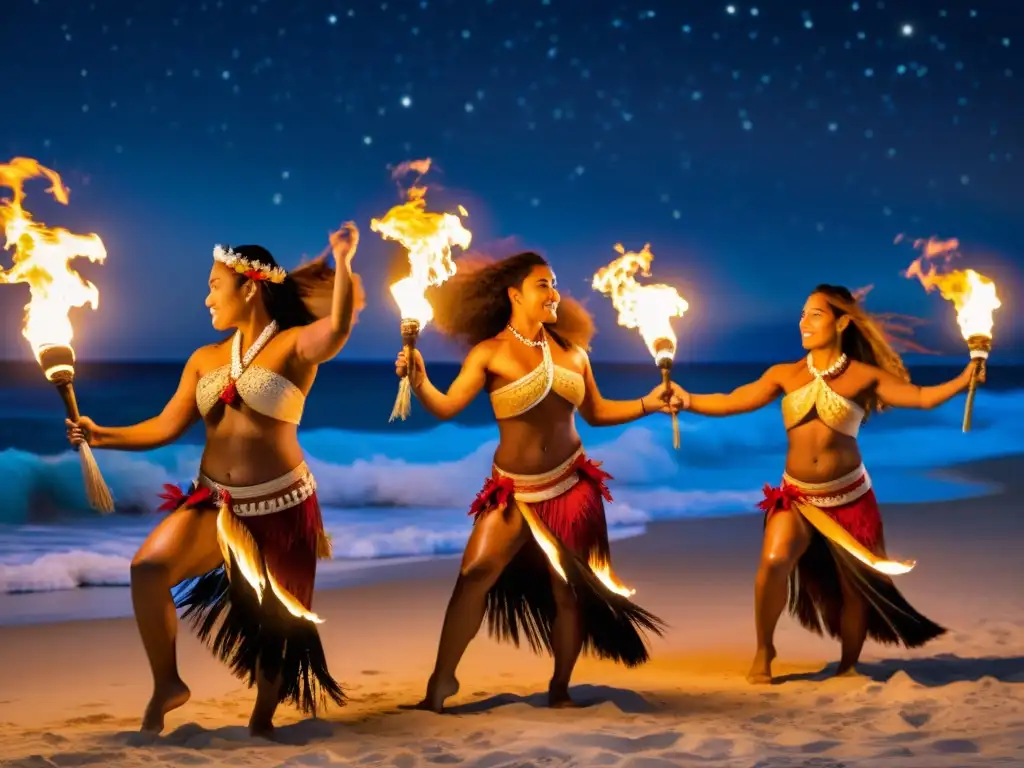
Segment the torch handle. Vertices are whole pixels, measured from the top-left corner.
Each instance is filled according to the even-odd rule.
[[[63,402],[66,410],[67,417],[73,421],[77,421],[80,417],[80,413],[72,382],[70,381],[63,383],[59,383],[55,386]]]
[[[663,383],[665,387],[663,398],[666,404],[670,403],[671,397],[671,364],[666,365],[662,364],[660,368]],[[673,447],[678,450],[680,446],[680,436],[678,418],[678,413],[672,413]]]
[[[973,406],[977,388],[977,380],[979,375],[984,369],[986,362],[983,358],[974,358],[974,365],[970,381],[968,387],[963,421],[962,426],[962,432],[966,433],[971,430],[972,424]]]
[[[410,378],[415,362],[416,336],[403,338],[406,358],[406,363],[405,378]]]

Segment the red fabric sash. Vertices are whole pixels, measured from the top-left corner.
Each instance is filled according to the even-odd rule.
[[[879,507],[873,490],[869,490],[853,501],[838,507],[817,507],[833,519],[858,541],[870,550],[877,553],[883,538],[883,527]],[[849,485],[840,489],[820,494],[806,492],[785,482],[776,487],[766,484],[763,489],[764,499],[756,505],[766,515],[766,521],[777,512],[791,510],[793,503],[798,501],[815,506],[815,495],[834,495],[851,491],[866,482],[866,476],[862,476]]]
[[[581,454],[563,474],[542,486],[529,486],[529,490],[534,491],[555,485],[573,474],[580,474],[580,482],[559,496],[540,502],[531,502],[530,506],[543,521],[553,535],[574,552],[585,553],[597,548],[603,552],[607,550],[607,527],[602,500],[611,502],[612,496],[604,481],[613,477],[600,468],[600,464]],[[477,517],[487,511],[510,502],[516,489],[514,479],[496,474],[486,480],[482,489],[475,498],[469,510],[471,516]]]

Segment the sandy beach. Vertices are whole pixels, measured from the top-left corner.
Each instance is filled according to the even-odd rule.
[[[992,495],[973,500],[919,505],[883,505],[891,556],[917,558],[917,569],[898,580],[902,590],[922,612],[950,629],[949,634],[917,652],[868,644],[859,678],[831,679],[839,645],[804,632],[786,615],[779,626],[776,686],[750,687],[743,678],[752,653],[752,584],[760,541],[761,523],[755,515],[652,524],[645,535],[615,544],[616,571],[637,591],[636,600],[671,624],[666,637],[653,641],[654,661],[637,671],[584,659],[577,669],[573,694],[584,708],[552,712],[543,705],[551,661],[522,649],[497,645],[481,633],[460,667],[461,690],[444,716],[401,709],[419,698],[432,664],[440,625],[458,564],[455,557],[390,567],[379,582],[317,592],[316,603],[333,672],[347,687],[350,704],[313,721],[282,707],[276,743],[249,738],[245,726],[253,697],[183,629],[179,643],[180,665],[194,698],[170,716],[163,737],[142,745],[136,730],[151,685],[144,655],[130,618],[0,627],[0,766],[386,766],[455,765],[479,767],[558,765],[652,768],[659,766],[959,766],[1024,765],[1024,515],[1024,458],[1014,457],[957,468],[955,472],[992,483]]]

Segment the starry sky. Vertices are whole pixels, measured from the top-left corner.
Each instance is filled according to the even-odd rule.
[[[550,257],[564,292],[586,300],[598,322],[594,359],[649,360],[636,332],[618,328],[609,301],[589,288],[592,273],[615,256],[612,245],[653,246],[655,279],[676,285],[692,307],[680,322],[680,357],[690,360],[774,360],[800,354],[796,323],[805,295],[818,281],[873,286],[869,307],[927,317],[921,339],[938,351],[964,356],[950,305],[900,275],[915,254],[896,235],[958,237],[963,263],[997,279],[1004,305],[997,316],[997,349],[1005,360],[1024,338],[1018,307],[1024,287],[1024,137],[1024,25],[1010,0],[808,0],[726,4],[710,0],[396,0],[365,2],[258,0],[166,2],[7,0],[4,9],[4,116],[0,126],[0,154],[32,156],[61,173],[71,190],[71,206],[57,210],[38,183],[29,188],[28,208],[48,223],[101,234],[109,252],[106,265],[79,267],[101,290],[100,310],[73,314],[80,358],[176,359],[216,337],[202,302],[214,243],[261,243],[287,268],[324,248],[328,231],[353,218],[363,231],[356,267],[366,281],[369,303],[343,356],[350,359],[391,358],[399,345],[397,313],[385,285],[402,253],[369,230],[369,221],[401,200],[387,168],[405,160],[431,157],[431,208],[468,208],[475,247],[498,256],[526,246]],[[18,329],[27,289],[0,287],[0,324]],[[28,359],[28,345],[14,332],[0,335],[0,358]],[[427,330],[421,345],[431,355],[457,354]]]

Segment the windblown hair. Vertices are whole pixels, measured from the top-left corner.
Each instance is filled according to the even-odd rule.
[[[896,376],[906,382],[910,382],[910,375],[900,355],[896,349],[897,345],[912,351],[928,352],[923,348],[906,338],[915,319],[896,315],[871,314],[864,308],[861,297],[850,291],[847,287],[822,283],[812,291],[824,296],[837,317],[849,316],[849,324],[842,334],[841,349],[850,359],[871,365]],[[885,411],[885,406],[877,396],[871,396],[867,404],[865,420],[871,413]]]
[[[290,271],[284,281],[278,284],[267,281],[258,282],[268,314],[276,321],[280,330],[306,325],[330,315],[335,275],[335,269],[327,264],[328,253],[324,251],[320,256]],[[233,246],[233,252],[250,261],[257,261],[272,268],[279,266],[272,254],[260,245]],[[354,312],[358,313],[365,303],[362,286],[357,276],[353,274],[352,288]],[[239,274],[238,285],[244,284],[249,278]]]
[[[548,266],[548,262],[539,254],[527,251],[496,261],[469,257],[460,259],[457,273],[440,286],[430,290],[429,298],[434,310],[434,321],[439,331],[469,348],[500,333],[509,322],[513,310],[507,289],[514,287],[520,288],[532,269],[539,266]],[[558,307],[558,321],[545,325],[546,330],[564,350],[575,344],[588,351],[595,331],[593,319],[580,303],[570,298],[562,297]]]

